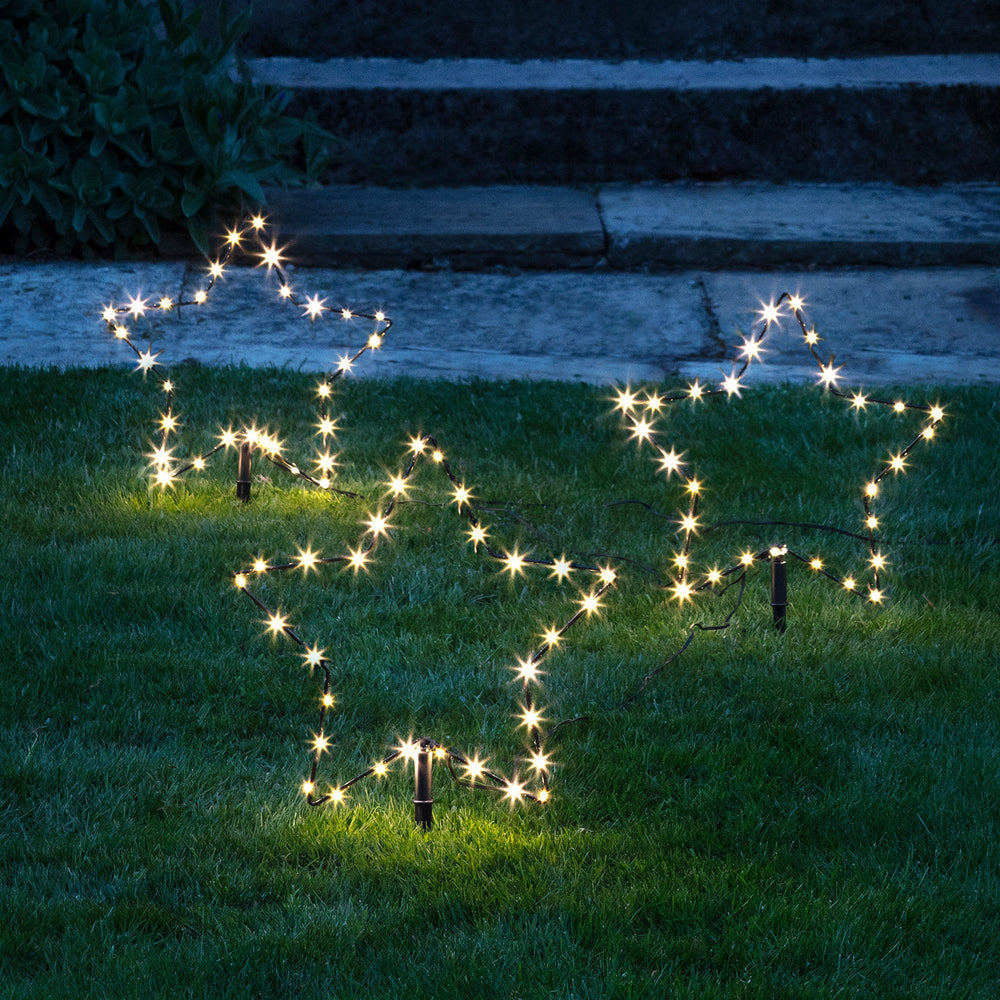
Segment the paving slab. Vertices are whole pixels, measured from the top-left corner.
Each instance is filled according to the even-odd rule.
[[[206,306],[192,311],[169,334],[170,353],[214,363],[270,363],[314,370],[334,367],[340,355],[363,343],[368,332],[338,318],[342,307],[359,312],[382,310],[394,321],[383,350],[358,369],[381,375],[507,378],[549,378],[604,382],[658,377],[676,356],[701,355],[707,348],[707,317],[700,282],[688,276],[661,277],[606,273],[584,277],[571,272],[531,273],[521,275],[391,271],[361,272],[298,268],[292,272],[297,293],[324,297],[332,311],[314,323],[279,299],[261,271],[233,268]],[[189,295],[200,287],[202,276],[189,271],[187,289]]]
[[[714,273],[704,276],[705,287],[730,356],[754,323],[761,303],[775,300],[784,290],[804,296],[808,318],[822,339],[817,351],[826,359],[832,352],[838,365],[843,365],[844,384],[869,389],[877,385],[904,382],[999,383],[1000,379],[1000,272],[991,268],[896,270],[875,269],[771,274]],[[813,378],[815,371],[796,325],[787,319],[753,377],[768,380]],[[682,364],[684,373],[718,377],[719,366]]]
[[[931,189],[914,189],[891,185],[783,185],[748,183],[736,184],[611,185],[601,188],[598,199],[608,243],[608,261],[614,268],[694,266],[712,268],[801,266],[878,265],[901,267],[1000,263],[1000,188],[992,185],[960,184]]]
[[[181,284],[187,267],[184,261],[102,264],[71,262],[56,263],[32,262],[0,262],[0,365],[18,364],[34,366],[87,367],[120,363],[123,359],[122,346],[101,332],[100,313],[103,307],[113,302],[123,303],[136,294],[150,295],[162,289],[174,295]]]
[[[285,192],[270,189],[268,196],[271,215],[280,236],[287,234],[298,257],[316,264],[378,268],[441,266],[478,270],[498,264],[552,269],[594,266],[604,254],[604,232],[593,195],[569,187],[498,186],[399,190],[401,189],[336,186]]]

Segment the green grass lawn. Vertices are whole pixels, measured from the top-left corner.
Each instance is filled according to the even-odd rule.
[[[772,628],[767,565],[754,567],[729,629],[696,633],[687,651],[667,664],[695,621],[718,624],[734,609],[738,588],[681,605],[668,592],[683,494],[628,437],[605,389],[560,384],[351,381],[338,387],[340,485],[365,499],[326,496],[257,461],[253,502],[235,501],[233,455],[166,491],[149,487],[145,466],[158,399],[155,386],[128,372],[0,370],[3,667],[0,697],[0,996],[9,998],[255,997],[712,998],[994,998],[1000,989],[1000,745],[998,699],[998,393],[988,388],[902,389],[914,402],[942,402],[947,415],[934,441],[913,451],[906,476],[887,479],[878,503],[891,597],[879,608],[790,563],[788,632]],[[469,791],[435,768],[435,825],[428,834],[414,825],[412,770],[353,786],[345,805],[309,808],[300,791],[316,721],[317,686],[294,643],[267,635],[260,612],[233,586],[233,574],[253,560],[345,552],[406,458],[405,441],[415,433],[435,433],[499,547],[614,566],[620,576],[599,617],[582,620],[544,665],[547,719],[578,719],[551,737],[552,796],[544,806]],[[586,580],[561,584],[541,568],[515,578],[473,551],[439,468],[423,468],[369,571],[269,574],[258,591],[336,663],[325,780],[342,781],[410,735],[425,734],[509,770],[524,742],[512,667],[546,628],[565,619]],[[706,485],[694,560],[707,567],[780,541],[846,573],[865,569],[864,543],[808,524],[861,531],[861,485],[908,438],[897,415],[852,407],[810,388],[773,387],[677,409],[663,424]],[[217,426],[255,417],[282,431],[292,452],[309,448],[312,381],[293,372],[175,368],[184,449],[210,448]]]

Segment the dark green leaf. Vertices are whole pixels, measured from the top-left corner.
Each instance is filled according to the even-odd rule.
[[[98,231],[102,239],[104,245],[114,242],[115,235],[115,231],[105,213],[102,212],[92,213],[91,220]]]
[[[109,219],[120,219],[131,210],[132,203],[131,200],[119,195],[111,201],[106,210],[106,213]]]
[[[207,197],[207,193],[199,190],[197,191],[185,191],[181,198],[181,207],[185,217],[189,218],[197,214],[205,203]]]
[[[127,153],[135,160],[138,165],[143,167],[151,165],[153,161],[150,157],[143,149],[140,143],[139,137],[131,134],[115,135],[111,139],[115,146]]]
[[[210,163],[213,158],[213,150],[207,134],[198,118],[197,114],[193,109],[189,109],[186,105],[181,105],[181,111],[188,138],[195,153],[202,163]]]
[[[16,192],[12,187],[5,190],[0,190],[0,226],[2,226],[15,202],[16,198]]]
[[[78,204],[75,209],[73,214],[72,223],[74,230],[78,233],[82,233],[87,221],[90,211],[89,206],[82,204]]]
[[[236,186],[249,195],[251,199],[260,202],[265,200],[263,191],[257,179],[250,173],[236,169],[231,169],[224,172],[219,179],[219,186],[223,188],[229,186]]]
[[[54,95],[40,90],[25,96],[19,97],[18,102],[21,107],[31,115],[53,120],[58,120],[61,116],[61,110],[58,101]]]
[[[194,242],[201,252],[207,255],[209,252],[209,235],[206,224],[201,216],[195,215],[188,218],[187,222],[188,230]]]
[[[152,213],[144,213],[141,217],[142,222],[152,241],[155,243],[160,243],[161,236],[158,218]]]
[[[39,143],[57,129],[57,125],[50,120],[46,119],[37,119],[32,125],[29,135],[30,142],[34,145]]]

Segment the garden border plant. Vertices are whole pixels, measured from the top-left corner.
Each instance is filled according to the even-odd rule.
[[[263,183],[287,184],[316,179],[326,166],[328,134],[313,121],[284,115],[287,96],[252,83],[234,48],[249,27],[249,7],[231,18],[224,2],[220,8],[216,38],[199,34],[203,9],[184,16],[181,0],[159,0],[156,5],[114,0],[0,0],[0,60],[5,85],[0,94],[0,236],[11,249],[51,248],[60,253],[141,246],[161,242],[164,229],[184,231],[206,252],[212,209],[238,211],[244,197],[264,202]]]

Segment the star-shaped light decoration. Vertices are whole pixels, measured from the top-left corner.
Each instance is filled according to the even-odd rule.
[[[338,359],[337,367],[325,375],[317,387],[320,441],[312,474],[286,457],[273,436],[251,427],[221,430],[218,445],[184,462],[175,458],[168,439],[180,427],[174,411],[175,384],[158,360],[162,352],[154,353],[151,346],[145,351],[136,346],[128,322],[174,312],[183,307],[198,307],[206,303],[235,254],[259,258],[257,265],[278,276],[278,298],[305,311],[301,314],[314,322],[330,310],[317,294],[301,300],[294,291],[284,264],[284,248],[278,248],[275,242],[265,243],[266,221],[260,214],[245,217],[239,225],[226,233],[223,252],[217,259],[208,261],[206,283],[194,293],[193,299],[134,295],[125,304],[105,306],[100,315],[108,330],[135,354],[137,370],[155,377],[165,395],[163,412],[159,416],[159,440],[151,459],[153,481],[164,487],[171,485],[188,472],[205,468],[209,460],[220,451],[231,448],[256,448],[270,462],[290,474],[324,490],[336,491],[331,482],[335,463],[326,446],[326,439],[334,433],[334,423],[329,415],[329,402],[335,381],[343,376],[362,355],[379,349],[393,322],[382,312],[360,313],[345,309],[337,313],[342,321],[370,325],[364,344]]]
[[[459,783],[474,790],[491,790],[511,802],[526,800],[545,803],[550,797],[552,762],[545,749],[546,739],[562,722],[549,727],[546,709],[541,702],[543,664],[579,622],[601,614],[603,597],[616,583],[616,573],[611,567],[579,563],[564,557],[552,558],[496,547],[489,541],[489,531],[480,521],[473,501],[474,491],[457,477],[433,436],[420,436],[409,441],[409,459],[404,470],[389,481],[385,503],[368,516],[356,544],[333,556],[321,556],[308,549],[289,561],[269,562],[259,559],[233,576],[234,584],[264,615],[264,625],[275,636],[284,636],[299,647],[306,666],[321,673],[318,723],[314,733],[309,772],[301,787],[309,806],[345,802],[349,788],[368,777],[381,777],[395,764],[423,756],[443,762]],[[301,570],[306,573],[325,565],[339,565],[342,569],[374,571],[374,555],[379,544],[392,539],[392,519],[420,462],[440,470],[454,489],[446,504],[469,525],[464,537],[478,554],[514,576],[542,567],[560,582],[574,574],[589,577],[592,582],[577,593],[574,610],[559,624],[549,625],[539,630],[539,642],[511,666],[520,689],[513,721],[516,729],[526,731],[527,745],[518,758],[529,763],[531,775],[519,777],[517,762],[508,776],[478,758],[426,735],[406,740],[356,775],[323,788],[319,786],[320,741],[328,741],[329,715],[336,701],[332,691],[336,657],[303,640],[284,614],[270,608],[255,592],[254,583],[271,574]]]
[[[629,388],[620,391],[613,403],[627,420],[632,439],[651,445],[661,469],[670,477],[675,472],[685,480],[688,503],[678,516],[680,543],[674,558],[676,573],[670,588],[672,597],[682,603],[693,599],[701,591],[713,591],[719,583],[741,581],[754,562],[778,560],[788,554],[846,590],[878,605],[887,598],[882,576],[888,561],[881,551],[876,533],[880,523],[874,509],[884,478],[904,472],[911,452],[920,444],[932,440],[945,414],[940,404],[918,404],[869,396],[860,390],[849,392],[838,389],[842,366],[835,365],[833,355],[825,362],[816,350],[821,337],[805,322],[803,298],[786,292],[775,302],[762,304],[757,332],[745,337],[729,374],[725,374],[718,388],[710,389],[694,384],[672,395],[643,397]],[[803,341],[817,367],[817,383],[833,396],[846,401],[855,412],[876,406],[898,414],[921,413],[923,422],[917,434],[881,464],[860,487],[867,554],[866,583],[857,574],[840,576],[828,570],[821,558],[796,553],[784,546],[740,554],[728,568],[695,569],[690,553],[697,533],[701,482],[692,476],[687,477],[688,465],[671,444],[669,451],[654,423],[664,405],[697,400],[710,396],[739,396],[745,387],[743,380],[752,362],[760,360],[764,343],[773,328],[779,324],[787,308],[802,333]],[[648,402],[655,398],[655,407]]]

